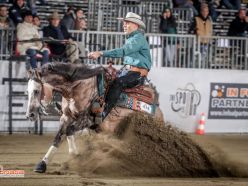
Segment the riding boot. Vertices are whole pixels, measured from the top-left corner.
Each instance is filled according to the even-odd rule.
[[[107,116],[113,107],[114,106],[109,106],[111,105],[106,103],[104,108],[102,112],[97,113],[95,117],[95,124],[101,124]]]

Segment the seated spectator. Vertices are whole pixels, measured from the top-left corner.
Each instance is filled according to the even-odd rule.
[[[167,8],[163,11],[162,17],[161,15],[160,19],[161,19],[159,28],[161,33],[170,34],[177,34],[177,26],[176,21],[173,15],[172,14],[171,9]],[[164,51],[165,49],[164,61],[166,66],[175,66],[176,60],[176,52],[177,48],[176,44],[175,37],[166,37],[164,40]],[[166,64],[169,63],[168,65]]]
[[[74,62],[79,58],[79,54],[78,45],[73,39],[71,35],[68,31],[66,27],[62,25],[60,25],[60,17],[58,13],[59,12],[55,12],[48,18],[49,20],[49,25],[45,27],[44,27],[43,31],[44,37],[51,37],[51,38],[63,41],[62,43],[55,43],[49,44],[49,48],[51,49],[51,53],[57,55],[61,56],[65,55],[69,60],[70,62]]]
[[[24,13],[23,17],[24,21],[23,23],[19,23],[17,27],[17,38],[20,42],[18,42],[17,49],[20,53],[21,55],[25,55],[26,54],[30,59],[30,63],[32,68],[35,69],[37,68],[37,54],[41,54],[42,56],[42,61],[41,65],[43,65],[48,62],[49,56],[49,49],[48,49],[42,45],[42,43],[38,41],[34,42],[21,42],[23,40],[39,39],[40,37],[37,27],[34,25],[33,24],[33,17],[31,12],[29,11],[28,11]],[[27,64],[27,69],[29,69],[29,67]]]
[[[61,25],[65,26],[68,30],[79,30],[79,24],[82,19],[85,19],[85,17],[84,13],[82,9],[76,9],[74,12],[72,7],[70,7],[67,12],[66,14],[61,21]]]
[[[22,14],[25,12],[29,10],[29,9],[26,5],[24,1],[25,0],[14,0],[13,6],[10,7],[9,12],[9,16],[13,21],[16,26],[17,26],[18,23],[22,23],[23,21]]]
[[[33,16],[33,24],[39,28],[40,28],[41,24],[40,17],[38,15],[34,15],[36,16]]]
[[[86,20],[85,18],[77,18],[75,24],[75,30],[86,30],[87,29],[87,25]]]
[[[248,16],[246,16],[246,9],[242,8],[243,9],[240,9],[237,16],[236,17],[231,23],[229,27],[228,34],[228,36],[234,36],[243,37],[247,36],[248,28]]]
[[[8,16],[8,7],[5,5],[0,5],[0,27],[1,29],[6,28],[14,28],[15,26],[13,22]]]
[[[209,15],[209,9],[207,4],[203,3],[201,6],[201,8],[200,15],[195,17],[190,27],[190,28],[189,32],[192,34],[196,34],[199,38],[200,36],[200,48],[202,65],[206,65],[208,53],[209,45],[209,39],[203,37],[207,37],[212,36],[213,29],[213,25],[211,17]]]
[[[39,32],[39,34],[42,39],[43,35],[43,30],[42,32],[40,17],[38,15],[34,15],[36,16],[33,16],[33,23],[37,28]]]

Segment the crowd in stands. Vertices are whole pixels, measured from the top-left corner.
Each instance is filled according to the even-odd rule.
[[[16,52],[21,55],[27,55],[29,59],[31,68],[37,68],[37,60],[38,58],[42,59],[41,66],[49,61],[49,55],[56,56],[60,58],[69,59],[66,61],[76,62],[79,57],[79,52],[77,43],[68,31],[69,30],[85,30],[87,27],[86,22],[86,18],[82,9],[74,9],[73,7],[69,7],[67,11],[62,20],[60,15],[56,12],[55,12],[47,18],[50,25],[45,26],[41,25],[41,21],[39,16],[35,8],[36,0],[19,0],[7,1],[12,2],[12,6],[8,7],[5,3],[6,1],[1,0],[0,9],[0,29],[16,28],[17,34],[16,32],[17,41],[16,48]],[[58,40],[58,42],[51,42],[45,46],[41,39],[42,37]],[[39,0],[41,5],[45,5],[48,3],[44,0]],[[23,42],[32,39],[36,42]]]
[[[75,62],[79,54],[78,45],[68,31],[69,30],[87,30],[86,17],[83,10],[79,8],[69,7],[62,19],[56,11],[48,17],[49,26],[42,27],[41,22],[38,12],[36,10],[36,0],[0,0],[0,29],[5,28],[17,28],[17,40],[23,40],[47,37],[63,41],[60,43],[52,43],[45,47],[38,42],[32,44],[18,43],[17,48],[21,54],[29,55],[31,67],[36,69],[36,61],[35,56],[39,53],[44,56],[42,64],[49,62],[48,58],[49,52],[54,55],[67,57],[71,62]],[[248,18],[246,9],[241,7],[241,0],[235,0],[173,0],[173,7],[184,8],[190,8],[194,13],[188,34],[195,34],[198,36],[213,36],[213,23],[217,18],[219,16],[216,10],[221,7],[238,11],[237,17],[232,21],[228,30],[228,36],[236,36],[240,37],[247,36],[248,28]],[[161,33],[172,34],[177,34],[177,23],[175,18],[173,15],[173,9],[166,7],[165,8],[160,18],[159,30]],[[163,43],[166,48],[166,55],[164,56],[172,65],[174,58],[175,60],[177,43],[173,38],[169,42]],[[201,46],[202,60],[204,60],[208,49],[208,41],[203,39],[201,41]],[[46,5],[49,3],[45,0],[39,0],[39,5]],[[12,3],[10,7],[4,4],[5,2]]]
[[[191,22],[188,33],[193,34],[200,36],[200,43],[201,63],[206,64],[208,56],[208,51],[210,47],[209,39],[207,37],[213,36],[213,24],[216,20],[218,16],[216,9],[225,6],[226,8],[238,11],[236,18],[232,21],[229,27],[227,36],[238,37],[248,37],[248,20],[247,11],[245,7],[241,7],[241,0],[202,0],[197,1],[187,0],[174,0],[173,3],[174,7],[183,8],[188,8],[192,10],[194,14],[194,17]],[[172,10],[168,8],[165,8],[160,18],[160,32],[167,34],[175,34],[177,33],[176,29],[177,27],[175,19],[172,14],[173,14]],[[175,58],[177,50],[176,47],[176,43],[171,42],[169,43],[167,42],[166,48],[164,50],[164,61],[169,62],[168,66],[174,62],[175,64]]]

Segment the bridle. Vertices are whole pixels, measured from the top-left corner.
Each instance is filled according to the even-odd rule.
[[[42,95],[43,97],[45,93],[44,92],[44,84],[41,79],[40,76],[36,76],[38,77],[32,77],[31,80],[35,81],[35,82],[40,84],[41,86],[41,93],[40,93],[41,95],[39,101],[39,106],[38,110],[40,114],[47,115],[49,114],[46,112],[46,106],[45,107],[42,103]],[[50,101],[47,105],[50,105],[52,101]],[[53,99],[54,98],[50,99],[53,100]]]

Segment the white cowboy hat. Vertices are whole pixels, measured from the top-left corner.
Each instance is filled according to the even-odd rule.
[[[117,18],[125,21],[129,21],[134,23],[138,25],[142,28],[145,29],[146,27],[140,16],[138,14],[131,12],[129,12],[127,13],[125,18]]]

